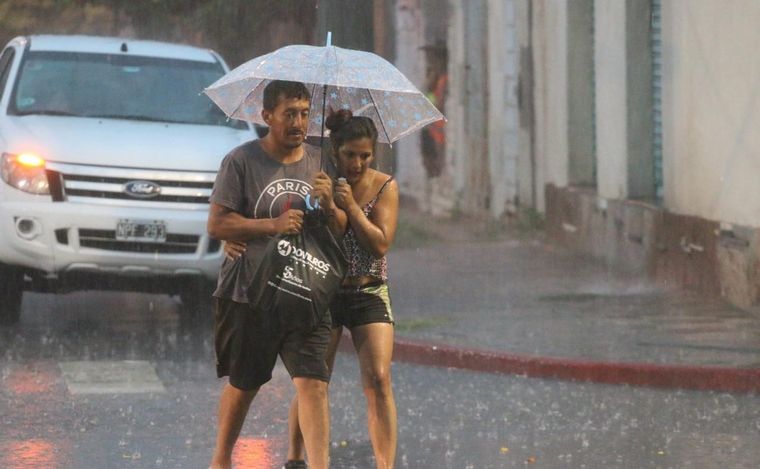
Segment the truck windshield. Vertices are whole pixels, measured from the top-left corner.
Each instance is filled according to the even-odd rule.
[[[107,54],[32,51],[27,55],[20,71],[8,112],[14,115],[56,115],[225,126],[243,129],[248,128],[243,122],[228,119],[218,107],[205,95],[200,94],[202,90],[224,74],[221,64],[186,60]]]

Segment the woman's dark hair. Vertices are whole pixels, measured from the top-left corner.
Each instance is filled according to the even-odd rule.
[[[372,143],[373,151],[377,143],[378,133],[375,124],[369,117],[361,116],[354,116],[350,110],[341,109],[337,111],[332,111],[328,116],[324,125],[330,130],[330,139],[335,152],[346,142],[368,137]]]

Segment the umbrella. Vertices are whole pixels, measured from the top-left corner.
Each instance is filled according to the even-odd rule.
[[[331,46],[328,34],[328,46],[293,45],[284,47],[244,63],[222,77],[203,91],[230,117],[262,124],[261,111],[263,107],[263,89],[271,80],[285,80],[302,82],[311,90],[312,97],[310,124],[306,135],[324,137],[324,109],[350,109],[354,115],[370,117],[375,123],[379,133],[378,142],[391,143],[423,127],[444,117],[418,88],[414,86],[395,66],[373,53]]]

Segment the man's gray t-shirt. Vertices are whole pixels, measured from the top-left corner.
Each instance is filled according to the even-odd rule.
[[[305,210],[305,196],[310,193],[315,175],[320,169],[320,151],[318,147],[304,144],[304,154],[302,159],[292,164],[282,164],[268,157],[257,140],[246,143],[232,150],[223,160],[215,181],[211,196],[210,202],[226,207],[248,218],[276,218],[289,208]],[[217,287],[213,296],[247,304],[247,290],[267,244],[271,237],[263,236],[250,240],[247,244],[246,253],[237,260],[231,261],[225,258],[221,267]],[[328,174],[334,173],[331,169]]]

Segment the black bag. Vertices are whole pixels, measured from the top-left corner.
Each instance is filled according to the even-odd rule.
[[[328,308],[330,301],[342,282],[347,270],[347,261],[340,245],[327,227],[327,218],[320,210],[305,213],[303,230],[299,234],[274,236],[268,243],[248,291],[248,298],[250,306],[279,318],[280,324],[291,326],[301,324],[307,328],[314,328],[321,320]]]

